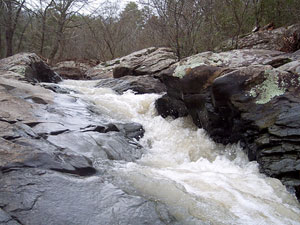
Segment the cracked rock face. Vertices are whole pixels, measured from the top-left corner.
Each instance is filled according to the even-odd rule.
[[[156,48],[152,47],[138,51],[126,56],[109,61],[100,64],[94,67],[87,71],[85,75],[91,79],[95,79],[112,78],[110,77],[118,78],[129,75],[133,76],[148,75],[157,75],[162,71],[169,68],[173,63],[177,62],[177,58],[174,54],[171,49],[165,48]]]
[[[260,165],[261,171],[270,176],[278,178],[300,198],[300,150],[299,146],[300,134],[299,114],[300,104],[300,79],[297,70],[299,63],[292,54],[286,54],[275,51],[255,50],[236,50],[219,54],[215,53],[203,53],[184,60],[171,70],[164,74],[162,79],[167,87],[167,95],[157,100],[156,105],[158,111],[163,117],[170,116],[176,118],[188,114],[192,116],[194,122],[197,126],[205,129],[214,141],[225,144],[239,142],[247,153],[250,160],[257,160]],[[188,113],[180,113],[185,106]],[[260,56],[253,58],[256,54]],[[181,75],[177,76],[180,70]],[[280,60],[285,58],[289,60]]]
[[[0,212],[0,219],[15,222],[14,224],[47,224],[51,225],[78,224],[146,224],[157,225],[164,224],[155,210],[159,208],[159,204],[145,200],[141,197],[127,194],[123,191],[100,176],[93,176],[88,178],[72,177],[65,176],[59,173],[37,169],[28,168],[25,173],[20,170],[11,171],[9,176],[3,176],[1,180],[0,189],[0,205],[2,209]],[[10,220],[10,218],[15,218],[15,220]]]
[[[140,124],[132,123],[112,123],[102,118],[89,103],[69,95],[72,90],[62,89],[53,84],[33,85],[26,82],[28,77],[9,71],[2,70],[0,80],[0,224],[8,224],[12,225],[21,224],[51,224],[55,225],[74,224],[89,224],[93,225],[104,224],[153,224],[157,225],[175,223],[174,219],[168,214],[165,206],[160,203],[148,200],[130,191],[123,191],[118,183],[122,183],[113,172],[113,168],[115,161],[121,163],[134,161],[140,158],[144,150],[136,141],[144,135],[144,130]],[[31,61],[25,62],[23,66],[31,65]],[[5,64],[7,69],[11,68]]]

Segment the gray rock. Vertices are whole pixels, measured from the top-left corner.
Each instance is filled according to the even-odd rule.
[[[239,49],[262,49],[275,50],[279,50],[283,48],[283,38],[284,36],[293,34],[295,32],[299,32],[300,30],[300,24],[297,24],[286,27],[282,27],[275,29],[270,29],[260,30],[257,32],[248,34],[243,36],[239,38],[238,43],[235,42],[237,41],[228,40],[224,42],[215,50],[219,51],[225,51],[235,49],[237,44]]]
[[[276,61],[276,67],[279,67],[280,63],[284,64],[290,62],[289,58],[283,52],[271,50],[255,49],[239,49],[226,52],[217,53],[211,52],[205,52],[195,55],[188,57],[171,66],[175,69],[173,75],[177,77],[183,77],[187,72],[190,69],[201,66],[211,66],[227,68],[231,69],[253,65],[272,65]]]
[[[27,81],[36,83],[37,82],[49,82],[56,83],[62,80],[58,74],[51,70],[49,66],[39,57],[34,53],[20,53],[13,56],[0,60],[0,71],[3,77],[3,72],[6,72],[5,76],[9,78],[19,78]],[[9,75],[6,71],[14,72]]]
[[[39,169],[28,169],[25,171],[18,170],[3,175],[1,179],[0,188],[0,205],[5,212],[14,218],[18,218],[21,224],[29,224],[36,225],[40,224],[59,225],[71,224],[76,225],[87,224],[91,225],[106,224],[122,224],[126,225],[136,224],[138,225],[143,224],[156,225],[167,224],[162,221],[168,221],[172,223],[172,219],[168,215],[164,217],[160,215],[156,209],[161,204],[149,201],[141,197],[128,194],[106,180],[99,176],[95,176],[88,178],[84,178],[65,176],[55,172],[51,172]]]
[[[85,72],[91,68],[93,66],[86,62],[72,61],[63,61],[54,65],[54,67],[52,67],[53,70],[59,74],[62,78],[67,79],[77,79],[75,80],[85,79],[85,75],[84,77]]]
[[[157,74],[162,71],[168,68],[177,61],[177,58],[170,48],[156,48],[152,47],[150,48],[144,49],[133,53],[129,55],[106,62],[100,64],[92,68],[86,72],[86,76],[92,79],[98,79],[109,78],[113,77],[113,70],[118,67],[117,72],[117,77],[120,77],[128,75],[152,75]]]
[[[1,209],[0,210],[0,224],[3,225],[20,225],[20,223],[19,223],[11,217],[11,216]]]
[[[132,123],[120,123],[112,124],[93,111],[90,103],[65,94],[56,93],[37,85],[33,85],[13,79],[0,78],[0,220],[0,224],[8,224],[12,225],[23,224],[92,224],[158,224],[175,224],[175,220],[168,214],[168,210],[164,205],[124,191],[114,184],[116,179],[120,181],[113,172],[113,160],[122,163],[139,159],[144,151],[136,140],[143,136],[144,130],[140,124]]]
[[[109,78],[105,79],[101,79],[97,85],[97,87],[105,87],[110,88],[117,92],[117,93],[122,94],[128,90],[132,90],[138,94],[153,93],[161,93],[166,91],[166,87],[165,86],[160,80],[148,75],[143,75],[145,76],[124,76],[118,79]]]

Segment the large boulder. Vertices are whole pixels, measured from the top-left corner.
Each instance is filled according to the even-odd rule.
[[[133,76],[142,75],[154,75],[168,68],[177,61],[177,58],[170,48],[158,48],[153,47],[145,49],[132,53],[129,55],[99,64],[86,72],[86,76],[91,79],[97,79],[114,77],[117,78],[128,75],[135,75]]]
[[[278,178],[286,185],[296,191],[296,195],[300,199],[300,173],[299,146],[300,134],[299,113],[300,105],[299,62],[287,57],[287,61],[291,62],[278,67],[269,63],[280,57],[286,58],[281,52],[270,52],[266,56],[257,58],[247,57],[238,59],[233,58],[225,63],[213,64],[210,53],[206,59],[202,55],[199,61],[195,60],[194,64],[190,65],[184,61],[176,68],[162,75],[162,79],[166,85],[168,101],[164,100],[166,96],[156,102],[158,112],[163,116],[174,116],[174,110],[170,109],[170,102],[179,105],[184,104],[196,125],[205,129],[215,142],[226,144],[240,142],[250,160],[257,160],[260,165],[261,171],[270,176]],[[248,55],[253,51],[253,55],[259,50],[235,50],[233,53],[243,55],[246,51]],[[221,58],[221,55],[232,53],[233,52],[222,53],[215,58]],[[186,115],[175,113],[175,118]],[[160,111],[163,105],[167,110]],[[178,106],[177,111],[184,107]]]
[[[4,77],[9,78],[24,80],[35,83],[38,82],[49,82],[56,83],[62,80],[60,76],[55,72],[39,57],[34,53],[20,53],[10,57],[0,60],[0,76]]]
[[[182,77],[186,74],[186,70],[188,70],[202,65],[231,68],[236,68],[244,66],[255,65],[270,65],[274,67],[278,67],[292,61],[291,57],[283,52],[279,51],[266,50],[262,49],[241,49],[218,53],[212,52],[205,52],[194,55],[186,58],[175,64],[170,67],[175,69],[174,76],[178,77]]]
[[[124,76],[120,78],[110,78],[102,79],[98,82],[97,87],[103,87],[110,88],[117,92],[117,93],[122,94],[127,91],[131,90],[138,94],[153,93],[161,93],[166,91],[166,87],[165,86],[160,80],[148,75],[145,75],[141,76]]]
[[[289,43],[288,39],[293,37],[294,34],[300,34],[300,24],[296,24],[286,27],[281,27],[276,29],[270,28],[272,29],[261,29],[256,32],[241,36],[236,44],[236,41],[228,40],[224,42],[218,47],[215,49],[218,51],[226,51],[234,49],[237,47],[240,49],[261,49],[276,50],[280,50],[289,52],[294,50],[289,48],[291,43]],[[293,49],[296,50],[298,49]]]
[[[86,71],[92,67],[92,65],[86,62],[74,61],[63,61],[56,64],[55,65],[52,69],[59,74],[62,78],[66,79],[70,79],[81,80],[86,78],[85,75]]]

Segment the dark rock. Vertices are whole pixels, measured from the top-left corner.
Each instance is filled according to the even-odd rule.
[[[60,86],[55,84],[51,84],[47,83],[46,85],[45,83],[41,85],[43,86],[43,87],[52,91],[56,93],[65,94],[70,94],[72,91],[65,88],[60,87]]]
[[[0,71],[5,71],[6,74],[5,77],[10,77],[14,79],[17,77],[24,80],[35,83],[38,82],[49,82],[56,83],[62,80],[58,74],[51,70],[49,66],[39,58],[36,54],[32,53],[20,53],[13,56],[0,60]],[[13,72],[12,74],[7,73],[8,71]]]
[[[131,68],[127,66],[116,66],[113,70],[113,76],[114,78],[118,78],[129,75],[134,75],[134,70]]]
[[[188,111],[186,106],[185,106],[184,102],[175,98],[169,97],[168,95],[164,95],[164,96],[160,98],[155,102],[155,106],[157,110],[159,115],[160,115],[164,118],[170,116],[175,119],[179,117],[183,117],[188,115]]]
[[[141,124],[135,123],[129,123],[125,124],[116,124],[116,125],[121,132],[124,133],[125,136],[130,139],[134,139],[138,140],[143,137],[145,131],[142,126]]]
[[[165,85],[158,79],[156,79],[151,76],[145,75],[143,76],[125,76],[118,79],[109,78],[107,79],[101,79],[97,85],[97,87],[104,87],[111,88],[115,91],[120,94],[122,94],[128,90],[132,90],[138,94],[153,93],[161,93],[166,91]]]
[[[299,116],[300,103],[299,96],[300,86],[297,74],[284,71],[282,68],[288,68],[287,64],[276,69],[264,62],[267,65],[240,67],[228,70],[215,67],[202,66],[189,68],[187,64],[183,71],[185,76],[181,79],[174,77],[162,77],[168,89],[168,94],[156,102],[157,111],[164,117],[184,107],[170,105],[170,99],[175,99],[185,106],[197,126],[205,129],[214,141],[225,144],[240,142],[248,156],[250,160],[255,160],[259,162],[261,171],[268,175],[279,179],[290,188],[294,189],[299,197],[300,167],[299,152],[300,129]],[[174,113],[174,118],[181,115]]]

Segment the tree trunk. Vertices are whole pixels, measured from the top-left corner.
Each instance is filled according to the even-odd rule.
[[[2,41],[2,27],[0,24],[0,59],[1,59],[3,55],[2,54],[2,48],[3,50]]]
[[[42,32],[41,41],[40,52],[39,50],[40,56],[41,54],[43,57],[43,52],[45,39],[46,25],[46,15],[43,15],[42,22]]]
[[[6,28],[5,32],[6,46],[6,57],[8,57],[12,55],[13,51],[13,32],[14,34],[13,27],[12,9],[12,5],[11,1],[7,1],[6,8],[7,6],[7,15]]]
[[[6,31],[6,57],[12,56],[13,52],[13,32],[12,30],[8,28]]]
[[[17,52],[20,52],[21,50],[21,48],[25,32],[28,26],[31,21],[31,18],[30,18],[22,30],[19,40],[18,49],[17,47]],[[24,49],[23,50],[24,52]]]
[[[59,28],[57,32],[57,35],[56,42],[49,57],[50,61],[50,63],[52,63],[59,49],[59,47],[63,37],[63,30],[64,24],[59,24]]]

